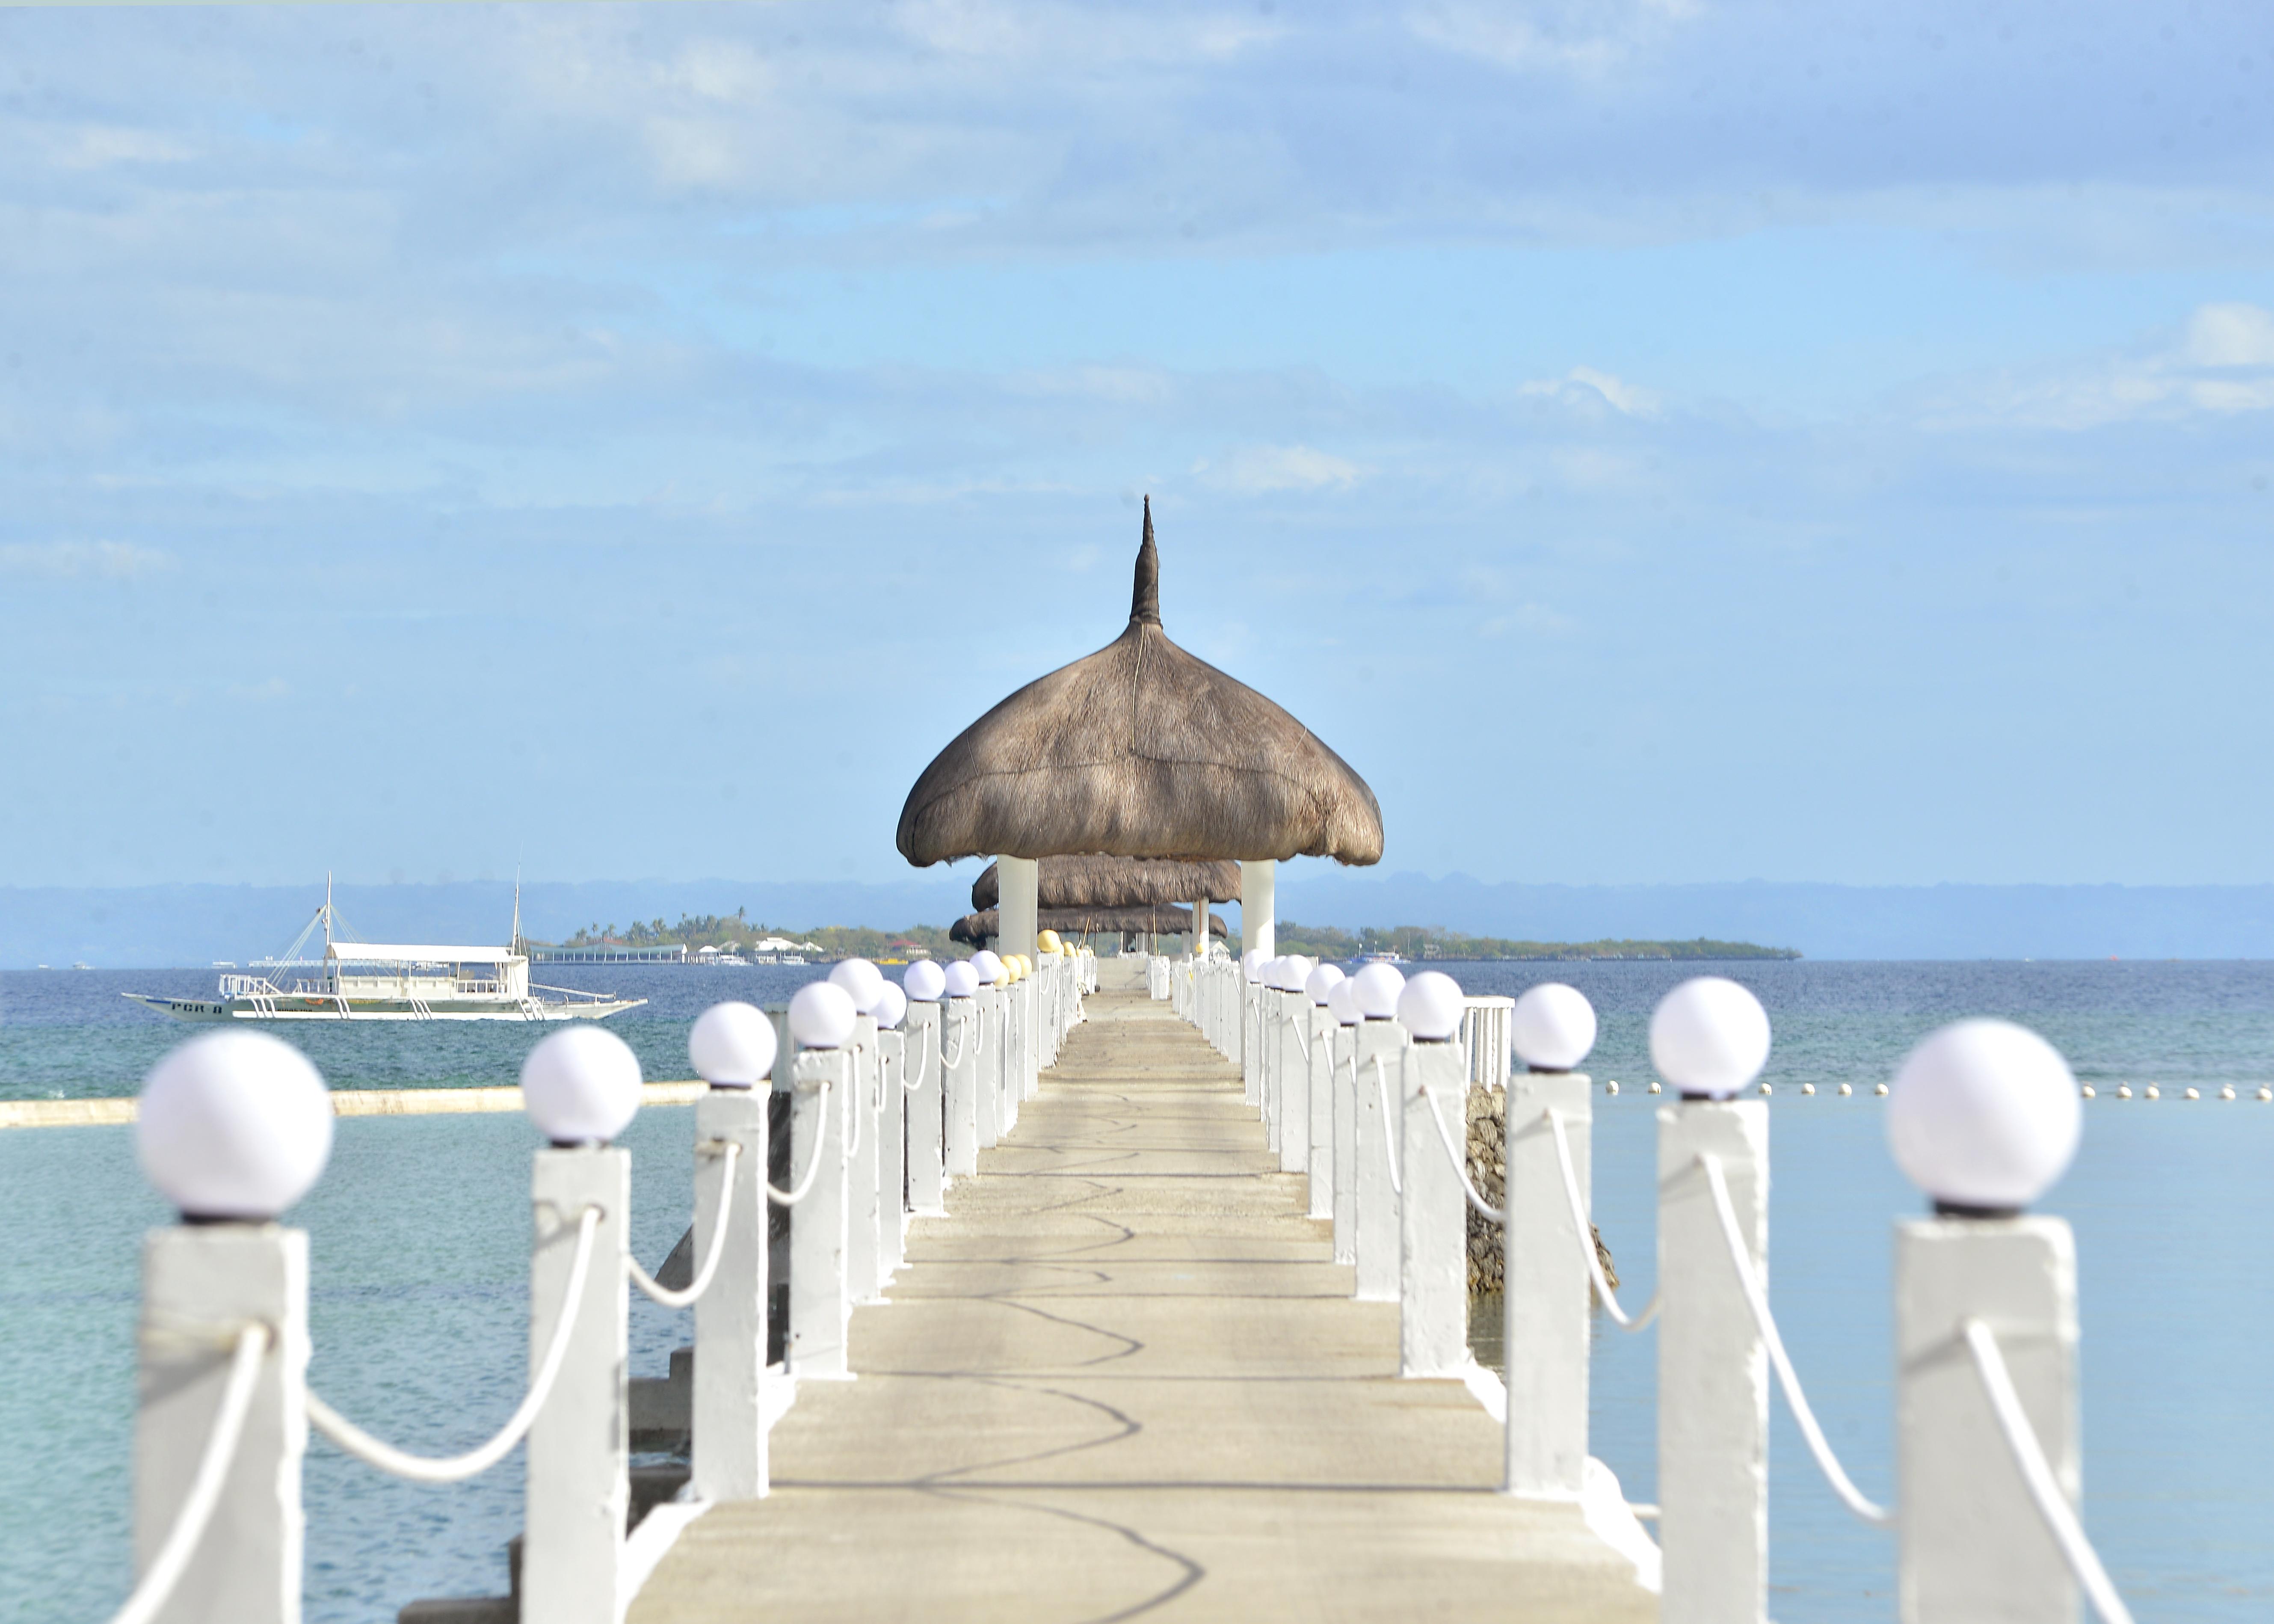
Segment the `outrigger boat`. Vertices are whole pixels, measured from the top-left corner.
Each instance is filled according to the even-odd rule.
[[[528,955],[520,934],[518,885],[510,943],[505,947],[367,943],[348,938],[333,905],[328,877],[325,901],[284,955],[252,964],[262,974],[222,974],[215,997],[177,998],[127,993],[124,997],[179,1020],[207,1023],[238,1020],[536,1021],[604,1018],[648,1001],[530,983]],[[303,958],[301,953],[320,925],[324,932],[321,958]],[[281,972],[312,970],[314,976],[287,978]]]

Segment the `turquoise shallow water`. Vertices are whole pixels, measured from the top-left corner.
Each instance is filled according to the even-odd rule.
[[[2082,1275],[2087,1522],[2142,1621],[2261,1620],[2274,1613],[2274,1496],[2257,1469],[2274,1450],[2268,1349],[2274,1345],[2274,1104],[2180,1101],[2179,1089],[2274,1078],[2274,965],[1807,964],[1726,966],[1762,993],[1778,1033],[1770,1076],[1780,1084],[1880,1081],[1919,1034],[1963,1013],[2005,1013],[2045,1031],[2089,1079],[2165,1084],[2163,1101],[2091,1101],[2080,1162],[2044,1205],[2077,1226]],[[528,1158],[536,1137],[515,1116],[343,1119],[331,1169],[292,1219],[312,1232],[316,1386],[347,1413],[412,1447],[440,1452],[478,1442],[513,1406],[523,1375]],[[0,1618],[77,1622],[105,1617],[127,1588],[127,1471],[139,1237],[168,1216],[138,1178],[124,1129],[0,1131],[0,1182],[19,1218],[0,1243]],[[1885,1155],[1877,1100],[1781,1088],[1773,1101],[1772,1297],[1829,1434],[1867,1493],[1888,1493],[1890,1222],[1919,1206]],[[519,1455],[469,1485],[406,1486],[317,1445],[308,1462],[310,1620],[385,1620],[412,1598],[501,1589],[503,1543],[519,1526]],[[1558,978],[1581,984],[1604,1014],[1593,1076],[1629,1085],[1597,1104],[1597,1214],[1637,1301],[1650,1290],[1654,1116],[1642,1037],[1650,1004],[1683,972],[1666,965],[1446,966],[1478,993]],[[126,1092],[182,1029],[132,1008],[95,972],[0,975],[0,1094]],[[1783,1622],[1893,1620],[1891,1543],[1849,1520],[1823,1488],[1780,1405],[1772,1472],[1773,1612]],[[532,1035],[520,1026],[300,1029],[337,1086],[508,1083]],[[654,996],[651,1008],[616,1023],[654,1076],[683,1076],[685,1023],[715,997],[779,998],[808,971],[606,969],[588,982]],[[1655,1343],[1604,1326],[1596,1348],[1593,1445],[1638,1499],[1652,1498]],[[636,1246],[653,1265],[687,1222],[692,1111],[649,1110],[633,1126]],[[634,1299],[634,1370],[659,1374],[686,1319]],[[165,971],[188,991],[210,976]]]

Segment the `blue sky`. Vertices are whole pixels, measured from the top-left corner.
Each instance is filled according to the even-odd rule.
[[[2246,4],[1001,5],[553,4],[0,10],[0,884],[469,877],[888,879],[900,800],[930,755],[1002,693],[1118,632],[1141,492],[1155,497],[1171,635],[1294,709],[1376,787],[1393,869],[1571,883],[1732,880],[2257,882],[2274,879],[2263,808],[2274,795],[2274,13]]]

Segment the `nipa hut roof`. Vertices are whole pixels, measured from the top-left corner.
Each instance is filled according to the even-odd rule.
[[[1047,928],[1064,933],[1144,932],[1163,934],[1185,934],[1192,931],[1192,909],[1164,904],[1144,907],[1038,910],[1037,928]],[[950,927],[951,940],[977,944],[1000,936],[999,909],[989,909],[963,916]],[[1210,912],[1210,932],[1216,936],[1229,936],[1224,916]]]
[[[1236,862],[1200,862],[1069,855],[1043,857],[1038,864],[1038,906],[1042,909],[1118,907],[1162,903],[1235,902],[1240,897],[1240,874]],[[999,903],[999,865],[990,863],[973,884],[971,897],[975,910],[994,909]]]
[[[966,729],[924,771],[909,794],[898,825],[897,848],[915,866],[984,854],[1039,858],[1070,853],[1156,858],[1254,860],[1319,855],[1357,865],[1378,862],[1384,840],[1378,801],[1361,777],[1282,707],[1170,642],[1161,625],[1157,553],[1148,500],[1129,623],[1109,646],[1020,688]]]

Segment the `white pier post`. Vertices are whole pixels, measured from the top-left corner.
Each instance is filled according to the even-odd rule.
[[[1357,1300],[1398,1302],[1402,1281],[1399,1194],[1391,1182],[1391,1160],[1403,1161],[1398,1118],[1384,1115],[1381,1101],[1386,1091],[1395,1111],[1407,1034],[1394,1019],[1369,1017],[1357,1028],[1353,1156],[1356,1188],[1354,1253]],[[1374,1073],[1377,1060],[1384,1070],[1381,1082]]]
[[[912,1001],[908,1008],[907,1047],[910,1078],[921,1084],[907,1103],[909,1205],[914,1215],[943,1216],[945,1184],[945,1104],[948,1091],[943,1065],[942,1025],[945,1000]]]
[[[1278,1144],[1281,1172],[1303,1174],[1308,1169],[1312,1132],[1310,1089],[1309,1030],[1312,1008],[1306,994],[1298,988],[1280,995],[1276,1091],[1279,1123]]]
[[[1355,1264],[1358,1229],[1357,1129],[1357,1097],[1353,1083],[1359,1026],[1355,1019],[1344,1024],[1329,1008],[1329,1016],[1335,1020],[1330,1059],[1329,1091],[1332,1104],[1334,1144],[1332,1154],[1333,1258],[1337,1264]]]
[[[1042,1022],[1042,991],[1037,972],[1028,975],[1016,984],[1021,1037],[1020,1048],[1020,1062],[1019,1099],[1034,1099],[1039,1093],[1040,1054],[1043,1042]]]
[[[1398,1204],[1401,1322],[1400,1374],[1409,1378],[1457,1377],[1472,1361],[1467,1346],[1466,1205],[1459,1172],[1448,1159],[1427,1113],[1445,1125],[1457,1148],[1465,1146],[1466,1062],[1458,1042],[1450,1039],[1416,1039],[1403,1053],[1397,1098],[1402,1102],[1402,1196]]]
[[[147,1571],[175,1524],[210,1437],[231,1367],[236,1334],[247,1323],[272,1328],[244,1426],[210,1521],[156,1619],[162,1624],[298,1624],[303,1582],[302,1462],[305,1446],[305,1375],[310,1352],[306,1312],[309,1264],[306,1232],[270,1223],[200,1222],[151,1231],[145,1239],[134,1469],[134,1543],[138,1574]]]
[[[1593,1248],[1592,1231],[1576,1231],[1547,1112],[1561,1115],[1583,1212],[1591,1212],[1592,1083],[1586,1074],[1530,1070],[1510,1076],[1505,1104],[1505,1223],[1503,1227],[1504,1356],[1507,1403],[1504,1492],[1527,1498],[1576,1501],[1582,1487],[1588,1439],[1591,1277],[1582,1247]]]
[[[907,1140],[907,1034],[900,1030],[879,1031],[877,1037],[878,1075],[882,1091],[882,1108],[878,1126],[878,1291],[887,1285],[905,1262],[905,1239]]]
[[[949,1179],[974,1176],[981,1143],[980,1122],[983,1089],[980,1054],[984,1018],[982,995],[945,998],[939,1006],[945,1172]]]
[[[852,1044],[854,1069],[847,1118],[849,1236],[847,1256],[847,1292],[854,1303],[877,1301],[883,1279],[879,1239],[881,1228],[882,1121],[877,1024],[872,1014],[858,1015]]]
[[[1281,1147],[1277,1068],[1281,1045],[1280,1012],[1284,995],[1277,987],[1261,982],[1254,988],[1254,1040],[1260,1112],[1266,1129],[1267,1147],[1276,1154]]]
[[[1337,1028],[1325,1003],[1307,1004],[1301,1013],[1308,1038],[1306,1088],[1308,1101],[1307,1217],[1331,1221],[1335,1213],[1335,1159],[1333,1066]]]
[[[1005,1125],[1003,1121],[1004,1084],[1008,1041],[1004,1010],[1005,994],[1000,987],[983,984],[975,998],[981,1021],[975,1035],[980,1047],[977,1100],[977,1144],[981,1150],[995,1148]]]
[[[820,1162],[809,1191],[791,1211],[791,1298],[786,1356],[790,1374],[800,1380],[850,1379],[846,1341],[852,1303],[847,1291],[847,1258],[849,1206],[845,1129],[849,1125],[855,1071],[850,1051],[809,1050],[795,1055],[793,1072],[796,1091],[792,1121],[792,1177],[802,1177],[819,1146]]]
[[[1758,1278],[1766,1290],[1768,1114],[1764,1101],[1688,1099],[1660,1111],[1658,1259],[1662,1306],[1659,1325],[1659,1490],[1663,1555],[1662,1624],[1759,1624],[1766,1619],[1768,1388],[1766,1356],[1735,1273],[1699,1156],[1714,1155],[1721,1163],[1736,1221]]]
[[[769,1336],[769,1202],[765,1193],[770,1152],[769,1120],[770,1086],[714,1086],[696,1104],[697,1150],[694,1235],[710,1235],[722,1199],[730,1203],[717,1270],[696,1307],[691,1474],[696,1497],[710,1502],[762,1497],[769,1489],[767,1433],[763,1405]],[[738,1145],[729,1189],[724,1145]]]
[[[1994,1332],[2025,1414],[2067,1499],[2074,1506],[2082,1492],[2074,1374],[2077,1329],[2074,1246],[2069,1226],[2055,1217],[1939,1218],[1901,1221],[1896,1227],[1897,1464],[1900,1488],[1899,1618],[1906,1624],[1995,1618],[2001,1624],[2074,1624],[2079,1613],[2076,1586],[2027,1488],[1996,1421],[1962,1333],[1967,1319],[1980,1319]]]
[[[531,1286],[530,1371],[533,1381],[561,1318],[584,1209],[599,1208],[588,1273],[553,1387],[528,1433],[521,1595],[523,1615],[557,1624],[615,1624],[620,1618],[619,1584],[629,1502],[628,1270],[630,1153],[604,1145],[552,1146],[535,1152],[532,1189],[535,1237]]]
[[[1239,1011],[1238,1054],[1243,1076],[1243,1103],[1261,1112],[1264,1107],[1261,1083],[1260,1029],[1263,988],[1250,964],[1260,970],[1261,960],[1244,959],[1237,962],[1231,981]]]

